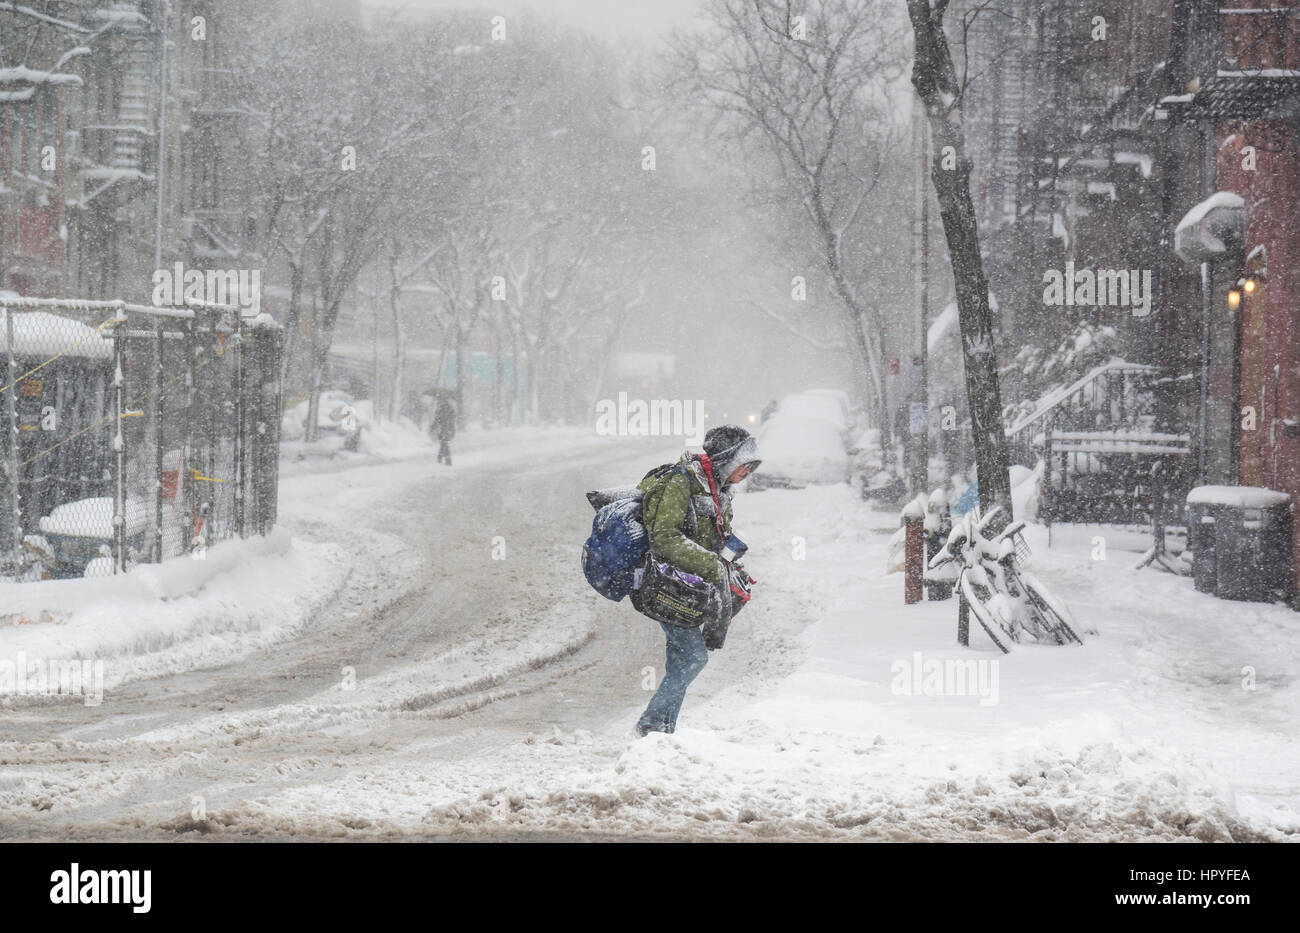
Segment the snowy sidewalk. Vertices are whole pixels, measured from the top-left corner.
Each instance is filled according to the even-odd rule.
[[[886,537],[853,531],[872,523],[841,487],[744,497],[737,507],[756,540],[766,541],[748,565],[784,593],[809,593],[819,620],[804,632],[807,654],[802,666],[761,699],[736,688],[720,692],[702,714],[688,702],[681,732],[634,746],[620,763],[624,782],[630,773],[729,819],[785,817],[783,831],[822,824],[896,838],[1261,839],[1300,832],[1300,701],[1295,684],[1300,664],[1300,618],[1284,607],[1228,603],[1194,592],[1188,579],[1132,569],[1131,555],[1111,553],[1108,561],[1092,561],[1090,550],[1048,551],[1043,530],[1035,528],[1031,566],[1071,606],[1081,625],[1101,630],[1082,647],[1022,646],[1004,658],[973,624],[971,649],[956,645],[956,601],[903,605],[901,575],[883,576]],[[795,561],[780,553],[793,534],[808,537],[807,560]],[[940,677],[947,662],[978,662],[976,678]],[[766,622],[759,613],[737,620],[739,642]],[[1241,687],[1247,668],[1254,670],[1254,690]]]
[[[746,566],[761,579],[753,602],[689,693],[677,734],[632,739],[628,729],[645,697],[623,688],[630,705],[591,727],[482,735],[467,755],[442,740],[414,740],[383,765],[332,783],[296,787],[249,804],[233,826],[280,817],[300,832],[413,836],[624,833],[642,837],[1038,840],[1277,839],[1297,832],[1296,728],[1294,615],[1280,607],[1242,607],[1195,594],[1186,580],[1131,571],[1127,555],[1105,564],[1084,553],[1050,552],[1038,541],[1037,570],[1074,608],[1081,622],[1101,629],[1084,647],[1024,646],[1005,658],[976,632],[970,650],[955,645],[955,601],[903,606],[901,576],[883,574],[889,516],[865,510],[846,487],[742,495],[736,507],[738,529],[754,546]],[[925,675],[931,661],[978,661],[981,675],[962,696],[927,695]],[[651,689],[662,665],[661,637],[639,649],[650,668],[641,686]],[[1246,657],[1261,665],[1256,692],[1241,691],[1236,672]],[[607,609],[608,624],[636,626],[644,620]]]

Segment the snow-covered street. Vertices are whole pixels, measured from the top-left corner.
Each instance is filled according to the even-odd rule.
[[[113,580],[7,585],[23,615],[0,626],[0,657],[91,657],[105,661],[103,703],[89,706],[75,697],[5,696],[0,775],[0,838],[15,839],[334,838],[562,837],[784,839],[1277,840],[1300,835],[1300,646],[1293,613],[1282,606],[1228,603],[1193,592],[1190,580],[1132,568],[1135,556],[1113,543],[1105,560],[1091,559],[1091,538],[1031,536],[1033,569],[1097,632],[1082,648],[1023,646],[1004,658],[975,630],[969,650],[955,645],[955,602],[903,605],[901,576],[883,573],[896,515],[868,510],[846,485],[744,493],[735,502],[736,525],[753,545],[746,565],[758,580],[754,599],[689,693],[676,734],[633,738],[631,727],[663,670],[663,635],[651,621],[590,591],[577,566],[591,521],[585,490],[630,481],[676,452],[667,440],[601,437],[584,430],[517,429],[468,435],[452,468],[436,465],[432,446],[390,460],[358,455],[322,468],[286,463],[276,535],[212,547],[203,562],[183,558]],[[981,679],[954,696],[915,694],[933,661],[978,660]]]

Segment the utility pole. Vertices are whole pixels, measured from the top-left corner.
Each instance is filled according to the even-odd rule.
[[[168,22],[169,4],[165,1],[159,4],[160,26],[160,44],[159,99],[156,180],[155,184],[156,200],[154,265],[156,270],[162,268],[162,243],[163,237],[166,125],[168,86]]]
[[[912,405],[919,405],[922,416],[918,431],[915,414],[909,413],[909,442],[912,448],[912,467],[909,483],[913,495],[929,491],[928,461],[929,455],[928,343],[929,257],[929,128],[919,97],[914,100],[913,114],[914,140],[917,156],[916,196],[919,202],[919,245],[917,261],[917,327],[915,356],[913,361],[916,372],[916,396]]]

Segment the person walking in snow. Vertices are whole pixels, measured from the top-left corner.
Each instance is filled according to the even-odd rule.
[[[684,468],[646,477],[638,487],[643,491],[642,516],[653,558],[709,581],[718,600],[748,600],[747,578],[726,545],[731,533],[731,488],[753,472],[760,463],[755,439],[743,427],[724,425],[710,430],[704,438],[704,454],[685,453],[676,466]],[[660,685],[635,726],[638,736],[653,732],[673,733],[687,688],[707,664],[709,651],[722,647],[730,620],[738,606],[723,604],[709,621],[691,628],[659,621],[666,638],[666,669]]]
[[[455,433],[455,412],[451,404],[445,397],[440,397],[431,427],[431,432],[438,438],[440,445],[437,459],[439,463],[445,463],[451,466],[451,454],[448,443]]]

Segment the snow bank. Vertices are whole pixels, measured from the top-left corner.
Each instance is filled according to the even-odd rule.
[[[205,558],[179,557],[154,565],[139,565],[126,573],[104,577],[24,583],[0,583],[0,602],[13,620],[51,620],[0,626],[0,658],[13,658],[22,651],[30,658],[105,660],[108,687],[140,677],[218,663],[279,637],[303,623],[335,594],[346,579],[343,550],[334,546],[294,540],[282,529],[266,537],[220,542],[206,549]]]

